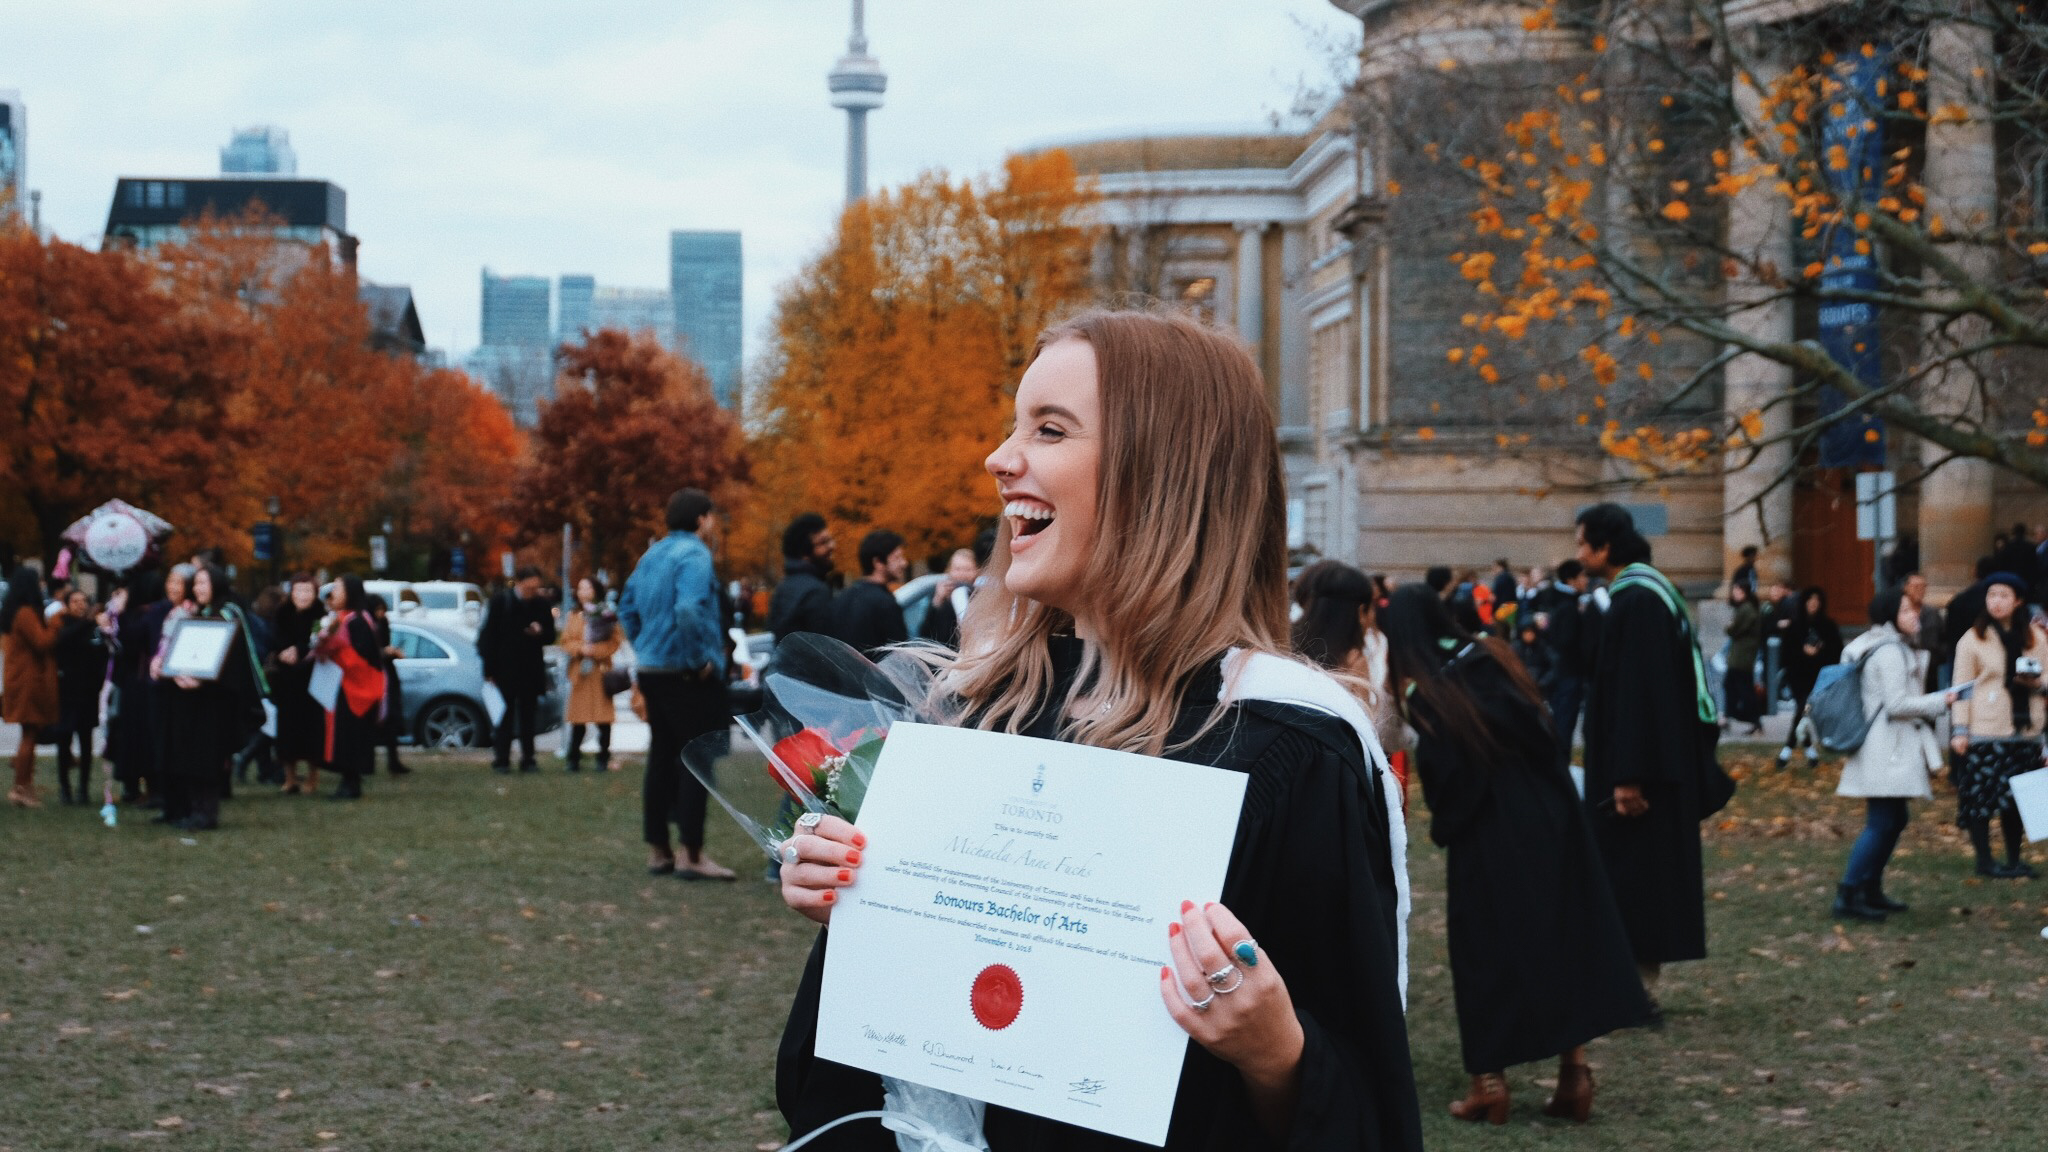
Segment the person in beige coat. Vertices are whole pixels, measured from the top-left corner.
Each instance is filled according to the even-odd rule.
[[[1969,833],[1977,856],[1976,873],[1987,878],[2033,878],[2037,873],[2021,860],[2022,827],[2009,785],[2010,777],[2043,766],[2042,733],[2048,707],[2042,696],[2042,669],[2048,665],[2048,628],[2031,620],[2025,607],[2026,585],[2021,578],[2001,571],[1986,578],[1983,613],[1962,636],[1956,650],[1953,684],[1974,689],[1953,706],[1952,747],[1960,758],[1954,780],[1958,795],[1957,824]],[[2000,818],[2007,856],[2003,865],[1993,863],[1988,828],[1994,814]]]
[[[596,725],[599,746],[594,766],[597,772],[610,771],[609,744],[615,716],[614,701],[603,685],[622,640],[615,615],[606,603],[604,587],[593,577],[579,580],[576,591],[578,608],[568,616],[559,641],[568,663],[570,690],[566,719],[570,726],[567,772],[580,772],[586,725]]]
[[[1911,647],[1921,625],[1918,607],[1896,588],[1878,594],[1869,607],[1870,628],[1846,647],[1841,660],[1848,665],[1864,660],[1860,683],[1863,708],[1871,723],[1863,742],[1846,762],[1836,794],[1866,800],[1866,824],[1851,850],[1833,908],[1834,916],[1881,922],[1887,914],[1908,911],[1907,906],[1884,895],[1883,872],[1909,819],[1908,800],[1931,800],[1930,776],[1940,771],[1944,759],[1932,724],[1957,698],[1955,690],[1920,694],[1926,654]]]

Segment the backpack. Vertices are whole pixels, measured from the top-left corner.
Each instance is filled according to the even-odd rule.
[[[1878,644],[1866,651],[1853,663],[1838,663],[1821,669],[1807,704],[1807,720],[1818,743],[1825,749],[1839,753],[1851,753],[1861,749],[1874,719],[1865,711],[1862,690],[1862,672],[1872,656],[1887,645]]]

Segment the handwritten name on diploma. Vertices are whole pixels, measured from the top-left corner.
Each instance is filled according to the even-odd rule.
[[[1165,927],[1184,899],[1219,899],[1244,791],[1240,773],[1004,734],[898,723],[887,737],[860,818],[868,839],[860,885],[848,890],[828,932],[815,1052],[820,1057],[1135,1140],[1163,1143],[1189,1041],[1159,1002],[1157,972],[1170,959]],[[1132,820],[1168,794],[1175,796],[1174,821]]]

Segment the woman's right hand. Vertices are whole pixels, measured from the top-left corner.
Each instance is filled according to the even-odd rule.
[[[298,659],[298,650],[294,647],[287,647],[277,654],[278,661],[286,665],[295,665]]]
[[[1950,745],[1953,751],[1958,755],[1966,755],[1969,747],[1969,739],[1965,736],[1957,736],[1952,738]]]
[[[785,854],[780,872],[782,897],[789,907],[822,925],[828,923],[840,889],[850,886],[855,880],[866,838],[855,826],[835,816],[825,815],[810,834],[799,832],[785,841]],[[796,851],[795,863],[788,860],[787,851],[792,846]]]

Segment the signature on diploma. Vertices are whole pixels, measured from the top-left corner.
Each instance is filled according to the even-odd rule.
[[[1106,1088],[1106,1084],[1103,1080],[1083,1078],[1069,1083],[1069,1090],[1070,1094],[1092,1096],[1100,1093]]]

